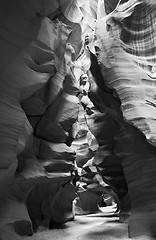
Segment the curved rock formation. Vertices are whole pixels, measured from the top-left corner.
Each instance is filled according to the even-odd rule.
[[[99,37],[97,42],[99,58],[103,77],[107,86],[114,91],[114,96],[120,99],[123,118],[115,118],[115,124],[116,128],[114,137],[115,153],[122,158],[121,163],[131,196],[132,200],[132,207],[129,225],[129,233],[131,238],[137,235],[150,235],[155,236],[155,232],[153,226],[155,222],[154,211],[155,213],[155,180],[154,176],[155,162],[155,112],[154,101],[155,103],[154,82],[155,82],[153,69],[155,65],[155,47],[154,43],[155,39],[155,4],[151,1],[138,1],[138,5],[133,1],[128,1],[125,5],[117,6],[115,11],[112,15],[112,11],[107,17],[109,20],[103,19],[103,24],[107,25],[108,32],[105,30],[97,29],[97,34]],[[129,11],[127,7],[130,2],[134,2],[133,12],[129,17]],[[116,132],[121,127],[122,130]],[[149,192],[151,193],[149,197]]]
[[[0,125],[0,234],[1,240],[18,239],[22,236],[29,236],[41,226],[52,228],[57,225],[74,219],[74,214],[81,214],[99,211],[99,207],[103,204],[103,194],[109,194],[117,202],[121,221],[124,214],[131,212],[129,227],[129,237],[145,234],[154,236],[153,228],[155,217],[151,210],[155,212],[155,94],[154,90],[155,82],[154,70],[155,66],[155,3],[151,0],[107,1],[97,0],[93,1],[55,0],[30,0],[25,1],[15,0],[1,0],[0,5],[0,77],[0,108],[1,112]]]

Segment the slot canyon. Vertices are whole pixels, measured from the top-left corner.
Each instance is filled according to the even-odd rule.
[[[155,91],[156,83],[156,0],[0,0],[0,240],[89,240],[138,239],[143,240],[156,239],[156,95]]]

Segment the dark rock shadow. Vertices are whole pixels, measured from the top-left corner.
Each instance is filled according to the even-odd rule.
[[[118,220],[120,219],[117,219],[113,220],[107,220],[106,223],[115,223],[120,224],[122,223]]]
[[[66,224],[67,223],[62,223],[62,224],[51,221],[49,225],[49,228],[50,230],[55,229],[65,229],[71,227]]]
[[[95,214],[85,215],[85,217],[90,217],[94,218],[95,216],[95,218],[99,217],[104,218],[115,218],[113,217],[119,218],[119,215],[118,214],[114,214],[110,215],[111,214],[97,213],[99,214]]]

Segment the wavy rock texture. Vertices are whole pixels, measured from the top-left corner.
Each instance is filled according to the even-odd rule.
[[[113,23],[109,19],[108,23],[111,27],[110,31],[112,44],[108,46],[107,42],[109,37],[103,41],[107,53],[109,65],[102,60],[103,64],[103,74],[109,87],[115,89],[117,92],[121,101],[123,114],[125,118],[137,127],[143,132],[150,143],[155,145],[155,106],[154,108],[155,100],[155,95],[154,91],[155,81],[154,75],[155,57],[155,6],[146,3],[142,3],[135,7],[133,14],[130,17],[126,18],[120,24],[120,20]],[[150,116],[152,111],[152,117]]]
[[[72,126],[77,120],[79,112],[79,107],[80,101],[78,96],[80,92],[79,79],[81,75],[87,72],[90,66],[89,50],[83,47],[84,35],[92,31],[91,26],[94,21],[92,20],[90,24],[87,23],[89,14],[89,1],[86,6],[80,1],[71,1],[68,8],[68,2],[46,1],[16,1],[13,3],[9,0],[0,2],[1,8],[1,47],[3,54],[1,58],[1,81],[0,85],[1,93],[1,102],[0,106],[2,114],[0,132],[1,130],[1,164],[0,166],[2,178],[0,192],[1,209],[0,230],[0,238],[4,240],[13,239],[20,239],[20,235],[32,235],[41,224],[47,227],[74,219],[72,204],[75,197],[75,184],[76,180],[75,161],[76,156],[75,151],[70,147],[73,139]],[[49,16],[50,20],[46,19],[45,16]],[[74,20],[77,15],[76,23]]]
[[[107,17],[107,22],[106,18],[102,20],[108,31],[97,28],[97,41],[98,59],[101,66],[102,74],[107,87],[113,90],[114,94],[121,102],[121,109],[123,114],[123,118],[114,118],[116,130],[114,128],[114,150],[117,155],[121,157],[121,163],[132,199],[132,207],[129,225],[130,238],[142,234],[155,236],[154,226],[155,222],[154,211],[155,213],[155,179],[153,171],[155,167],[155,109],[154,104],[155,100],[154,85],[155,80],[154,76],[155,56],[155,47],[154,43],[155,39],[155,5],[149,1],[145,1],[134,8],[133,14],[127,17],[127,10],[120,12],[117,6],[117,13],[110,13]],[[151,213],[150,211],[148,206],[151,206]],[[149,197],[141,197],[145,195]],[[149,191],[152,194],[149,196]]]
[[[154,54],[155,46],[155,4],[151,1],[144,1],[140,4],[138,0],[122,1],[105,1],[106,13],[103,1],[99,0],[55,1],[46,0],[22,1],[7,1],[0,1],[0,47],[2,54],[0,58],[0,108],[1,112],[0,127],[0,150],[1,154],[0,171],[0,234],[1,240],[16,239],[30,235],[41,226],[52,228],[57,225],[74,219],[74,214],[82,214],[99,212],[101,206],[105,206],[104,197],[109,195],[117,202],[120,213],[120,220],[124,221],[122,214],[132,212],[129,225],[130,236],[155,234],[152,230],[155,219],[155,215],[150,213],[150,209],[155,210],[155,147],[149,144],[147,140],[155,146],[155,112],[154,74],[155,58]]]
[[[44,222],[49,226],[51,220],[50,217],[55,215],[55,221],[66,221],[73,218],[72,213],[72,202],[74,198],[75,186],[70,182],[73,169],[74,156],[68,161],[69,150],[65,143],[65,152],[67,152],[67,161],[64,155],[58,159],[57,164],[51,168],[51,155],[50,158],[50,163],[47,163],[48,159],[43,159],[38,148],[38,142],[34,141],[33,132],[33,128],[37,123],[44,111],[61,92],[63,81],[66,75],[66,65],[70,59],[70,45],[64,58],[66,48],[66,41],[71,30],[63,24],[58,23],[50,24],[46,19],[41,25],[41,17],[46,16],[58,9],[58,2],[49,2],[40,1],[40,5],[35,2],[20,2],[1,1],[1,38],[1,46],[4,50],[1,60],[1,81],[0,85],[1,91],[1,102],[0,106],[2,114],[1,119],[1,177],[4,181],[1,181],[1,212],[0,231],[2,240],[11,238],[18,239],[17,234],[22,235],[28,235],[32,234],[32,228],[38,228],[31,219],[33,214],[31,210],[27,212],[27,208],[31,209],[32,200],[30,205],[27,201],[38,185],[41,192],[38,197],[37,192],[35,196],[42,203],[42,191],[44,180],[51,186],[51,192],[47,189],[48,198],[47,199],[52,206],[50,210],[44,210],[46,213],[42,214]],[[62,42],[58,45],[62,47],[61,52],[62,55],[61,64],[54,59],[58,38]],[[62,199],[61,212],[58,208],[54,207],[58,199]],[[67,93],[63,95],[67,101],[66,105],[71,100]],[[34,125],[30,125],[25,113],[31,118]],[[50,39],[54,34],[55,38],[53,45]],[[39,163],[36,157],[42,157],[42,163]],[[54,151],[47,143],[47,150]],[[21,107],[20,102],[22,101],[23,109]],[[47,217],[47,211],[51,215]],[[59,177],[63,178],[62,183]],[[58,106],[54,106],[55,111]],[[47,164],[42,164],[45,160]],[[66,165],[66,170],[62,167]],[[48,88],[51,84],[51,90]],[[63,194],[67,191],[67,195]],[[14,233],[10,228],[14,229]],[[55,185],[59,186],[56,189]],[[54,77],[53,81],[50,79]]]

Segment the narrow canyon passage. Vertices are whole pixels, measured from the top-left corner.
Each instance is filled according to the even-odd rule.
[[[93,240],[132,239],[143,240],[156,239],[156,89],[156,0],[0,0],[0,240]]]

